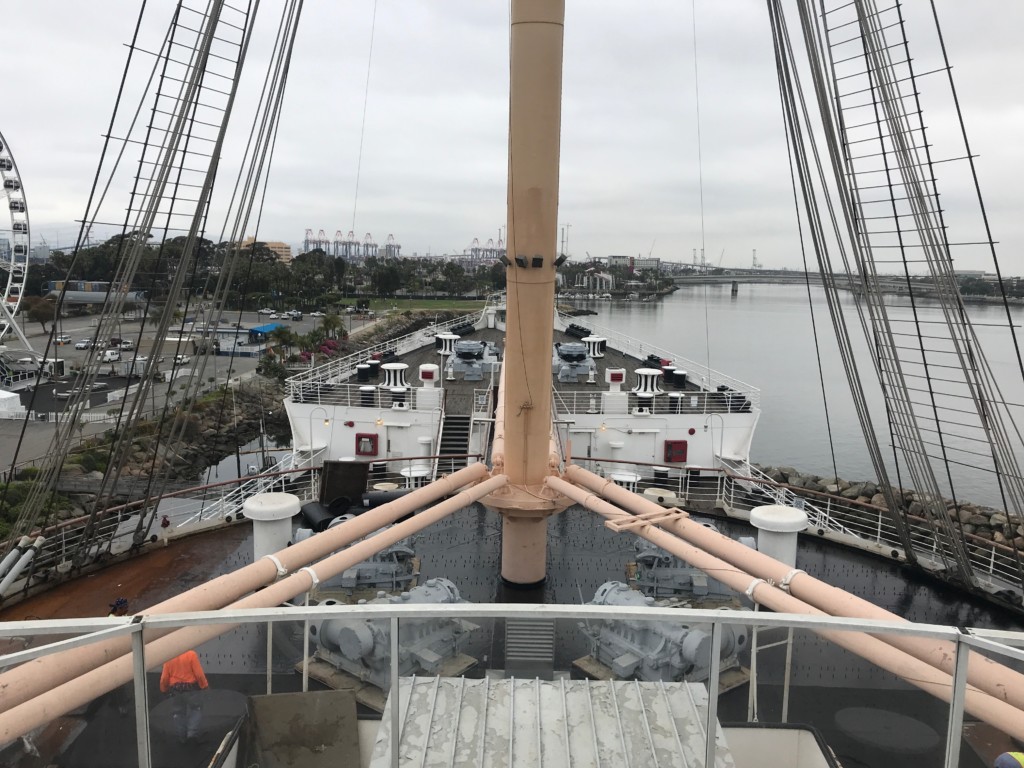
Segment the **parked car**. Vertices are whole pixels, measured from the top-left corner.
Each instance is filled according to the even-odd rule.
[[[271,313],[268,319],[280,319],[280,316],[276,313]]]
[[[297,310],[292,310],[287,313],[288,317],[295,321],[301,321],[303,318],[303,313]]]
[[[314,311],[309,313],[310,318],[311,317],[320,318],[326,316],[324,312],[318,311]]]
[[[177,354],[174,359],[174,365],[185,365],[191,362],[191,358],[188,354]]]
[[[107,349],[102,352],[99,359],[104,363],[120,361],[121,357],[119,349]]]
[[[75,343],[75,349],[80,350],[85,350],[93,348],[93,341],[90,339],[81,339]]]
[[[119,348],[123,350],[130,350],[134,349],[134,342],[130,339],[124,339],[119,343]]]
[[[56,336],[54,342],[57,345],[66,345],[72,343],[72,336],[65,334],[61,334]]]
[[[271,314],[275,311],[269,308],[262,308],[257,311],[259,315],[269,315]]]

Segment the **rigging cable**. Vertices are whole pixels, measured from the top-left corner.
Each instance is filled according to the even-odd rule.
[[[352,231],[355,232],[359,189],[367,113],[370,80],[377,8],[377,0],[374,0],[372,13],[370,38],[364,94],[364,101],[361,122],[360,140],[358,154],[353,205],[352,226]]]
[[[117,268],[125,274],[121,284],[130,285],[148,248],[146,243],[162,202],[166,202],[170,213],[178,202],[177,188],[196,124],[195,112],[200,101],[212,44],[220,21],[223,3],[216,0],[208,4],[208,13],[202,14],[205,26],[191,45],[188,77],[180,79],[179,93],[173,102],[174,108],[169,112],[171,129],[155,128],[163,133],[160,162],[155,164],[139,208],[129,207],[129,213],[134,210],[142,226],[136,227],[129,258]],[[115,487],[127,463],[136,429],[141,419],[146,397],[152,387],[152,376],[143,376],[131,400],[122,402],[118,437],[111,446],[108,467],[76,552],[75,562],[84,563],[92,543],[93,530],[103,512],[102,503],[106,489]],[[199,196],[197,203],[181,253],[178,268],[173,274],[168,291],[170,298],[179,296],[186,276],[190,273],[190,261],[206,219],[208,202],[237,82],[238,63],[236,61],[236,75],[227,105],[221,111],[221,121]],[[158,324],[152,354],[155,359],[159,358],[176,302],[168,300]],[[118,296],[111,306],[104,309],[119,313],[124,297]],[[151,473],[146,486],[147,500],[151,497],[154,479]],[[161,443],[158,436],[152,446],[154,463]],[[167,243],[165,230],[157,257],[164,251]],[[244,59],[246,45],[241,45],[238,59]],[[177,12],[172,26],[188,29],[179,24]],[[173,182],[169,179],[176,169],[178,177]],[[162,93],[163,76],[156,98]],[[155,129],[151,118],[149,134]],[[181,5],[178,10],[194,10]],[[142,544],[137,537],[132,544]],[[136,178],[136,191],[141,177]],[[181,156],[181,167],[176,161]]]
[[[261,116],[261,120],[254,122],[244,156],[251,159],[241,165],[229,208],[233,208],[239,187],[243,186],[242,200],[236,213],[231,248],[226,255],[214,296],[215,308],[209,318],[214,326],[225,311],[229,291],[241,252],[239,233],[245,233],[261,177],[262,184],[252,244],[248,250],[247,269],[240,296],[246,296],[254,262],[260,226],[269,180],[269,170],[273,159],[280,119],[280,112],[303,1],[292,0],[282,11],[282,19],[272,58],[273,66],[268,68],[256,113]],[[224,240],[231,216],[230,209],[222,227],[220,238]],[[222,423],[226,400],[222,397],[218,414],[218,423]],[[230,371],[237,352],[237,345],[233,345],[228,363]],[[196,379],[201,380],[203,371],[199,369]],[[242,185],[243,172],[246,177]],[[202,496],[205,503],[206,491]]]
[[[143,0],[139,10],[128,53],[118,88],[113,109],[87,202],[87,212],[92,204],[113,132],[114,123],[124,92],[143,18],[147,8],[148,0]],[[52,496],[55,492],[56,477],[50,465],[63,461],[63,454],[59,452],[60,445],[57,441],[60,431],[58,426],[48,454],[49,462],[44,464],[36,479],[36,487],[42,488],[39,494]],[[8,551],[12,550],[21,536],[27,534],[31,526],[36,524],[36,511],[27,509],[29,498],[22,504],[22,512],[11,528]],[[74,268],[80,255],[83,240],[88,241],[87,223],[89,218],[87,214],[81,222],[77,242],[73,251],[69,271]],[[22,423],[13,457],[9,476],[15,479],[17,463],[24,441],[29,419],[27,415]],[[70,283],[67,279],[55,303],[55,315],[62,304]],[[0,507],[6,504],[11,483],[5,483],[0,494]],[[37,386],[32,392],[27,410],[31,415],[39,391]],[[50,344],[49,338],[43,356],[49,352]],[[36,508],[43,506],[37,502]]]
[[[831,460],[834,479],[839,477],[836,459],[830,412],[824,376],[818,332],[810,281],[806,242],[804,235],[794,164],[792,141],[786,142],[789,173],[802,262],[803,266],[810,318],[816,359]],[[783,122],[784,134],[789,135],[784,113]],[[782,88],[782,79],[781,70],[777,67],[780,89]]]
[[[711,386],[711,355],[708,284],[706,279],[707,275],[706,258],[706,238],[704,200],[702,148],[697,40],[697,29],[695,8],[696,0],[691,0],[691,18],[693,33],[693,51],[694,73],[695,103],[695,116],[697,139],[698,180],[700,227],[701,264],[705,279],[703,289],[704,307],[707,385]]]
[[[820,158],[813,134],[806,136],[806,148],[802,140],[801,115],[805,124],[809,125],[809,118],[784,15],[778,0],[767,0],[776,55],[776,64],[785,123],[806,212],[808,229],[823,278],[823,285],[840,355],[849,384],[853,403],[865,437],[868,453],[883,488],[889,487],[886,477],[886,469],[873,434],[870,412],[858,372],[851,340],[837,293],[836,281],[826,254],[825,232],[818,204],[819,193],[814,187],[810,160],[807,155],[809,146],[822,188],[820,193],[833,230],[838,232],[838,224],[832,200],[826,187]],[[890,503],[892,522],[908,556],[912,561],[914,553],[907,527],[896,511],[895,505]],[[842,239],[837,239],[837,246],[845,264],[847,258]]]

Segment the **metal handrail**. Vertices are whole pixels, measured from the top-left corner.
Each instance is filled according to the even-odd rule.
[[[385,342],[381,342],[344,357],[326,363],[285,379],[285,390],[287,396],[313,388],[321,384],[339,382],[351,377],[355,371],[355,366],[374,354],[393,349],[401,354],[423,346],[425,335],[431,336],[467,322],[475,322],[479,316],[476,312],[450,320],[436,323],[414,332]]]
[[[663,466],[643,462],[577,457],[572,457],[573,461],[600,474],[609,475],[603,467],[615,465],[634,467],[638,479],[632,488],[639,494],[651,489],[651,495],[691,507],[699,503],[709,506],[724,502],[727,514],[741,512],[751,493],[761,493],[774,503],[802,507],[809,517],[809,532],[841,544],[899,560],[905,559],[907,554],[886,509],[867,503],[775,482],[754,467],[743,464],[741,473],[731,466],[707,467],[683,465],[656,476]],[[969,559],[976,573],[989,579],[982,586],[989,592],[1008,590],[1020,596],[1024,578],[1012,548],[974,534],[964,533]],[[943,552],[934,534],[931,520],[914,515],[905,514],[917,558],[927,570],[941,577]],[[693,481],[697,475],[717,475],[716,485],[711,491]]]
[[[597,324],[588,323],[593,335],[605,337],[617,349],[625,353],[632,352],[641,360],[652,354],[672,362],[678,368],[685,368],[693,379],[703,378],[703,386],[709,390],[714,390],[721,384],[729,389],[744,394],[754,407],[760,407],[760,390],[754,386],[710,368],[704,364],[682,357],[674,352],[624,334],[619,331],[601,326]],[[560,320],[564,323],[566,319],[560,316]]]
[[[388,623],[392,636],[392,654],[402,646],[402,621],[430,620],[533,619],[571,623],[611,621],[678,623],[681,615],[676,608],[588,605],[530,604],[462,604],[368,603],[353,605],[325,603],[320,605],[120,617],[0,622],[0,639],[22,639],[24,649],[0,656],[0,669],[121,636],[132,636],[132,657],[144,652],[144,638],[178,629],[217,625],[252,625],[263,627],[279,622],[306,623],[335,620]],[[722,627],[733,626],[833,632],[863,632],[878,636],[897,635],[955,642],[957,654],[983,653],[1004,663],[1024,663],[1024,650],[1007,643],[1024,644],[1023,634],[822,615],[814,616],[735,610],[687,609],[686,623],[711,626],[711,678],[718,679]],[[968,664],[958,663],[951,681],[950,717],[956,722],[962,722]],[[148,702],[136,699],[136,741],[147,750],[150,731]],[[961,747],[962,730],[957,726],[946,743],[946,765],[954,764]],[[145,691],[146,664],[138,657],[134,666],[134,691]],[[716,733],[718,725],[714,707],[707,708],[703,734]],[[399,664],[391,664],[390,690],[400,691]],[[400,728],[392,728],[390,749],[398,755]],[[59,637],[46,644],[29,648],[37,637]],[[309,662],[308,645],[303,643],[303,667]],[[392,710],[394,726],[398,713]],[[269,652],[265,663],[272,664]],[[806,721],[813,725],[813,716]]]

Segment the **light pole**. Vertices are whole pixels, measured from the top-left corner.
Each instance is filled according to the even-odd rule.
[[[325,429],[330,427],[331,423],[330,415],[326,409],[322,406],[316,406],[309,412],[309,443],[310,463],[312,464],[313,455],[315,450],[314,439],[314,435],[313,418],[317,411],[323,412],[323,422]],[[329,433],[325,443],[325,451],[330,447]]]

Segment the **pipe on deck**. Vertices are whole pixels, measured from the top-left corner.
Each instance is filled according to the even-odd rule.
[[[484,479],[488,473],[485,464],[476,463],[415,490],[399,499],[363,513],[355,518],[277,552],[274,556],[288,573],[323,557],[369,534],[411,512],[468,484]],[[131,651],[130,637],[114,639],[32,660],[0,675],[0,712],[5,711],[113,659]],[[257,561],[153,606],[145,612],[150,615],[197,611],[216,610],[279,578],[277,566],[269,557]]]
[[[0,563],[0,577],[3,577],[11,566],[22,554],[25,550],[32,542],[31,536],[22,536],[19,541],[4,558]]]
[[[46,540],[43,536],[39,536],[21,553],[20,557],[9,570],[0,582],[0,597],[2,597],[7,590],[16,580],[41,549]]]
[[[423,529],[506,484],[508,477],[501,475],[486,480],[416,515],[317,563],[315,568],[304,568],[277,582],[230,605],[226,609],[244,609],[274,607],[308,591],[319,581],[329,579],[362,562],[374,554]],[[7,743],[83,705],[133,679],[133,657],[125,655],[90,670],[54,689],[47,691],[0,714],[0,744]],[[202,625],[175,630],[145,645],[145,662],[148,670],[154,669],[173,658],[212,639],[235,626],[230,623],[219,625]]]
[[[829,614],[855,618],[911,623],[907,619],[745,546],[723,535],[684,517],[657,523],[662,527],[706,551],[761,578],[780,584],[786,583],[791,594]],[[981,690],[1024,711],[1024,675],[979,653],[972,653],[969,658],[968,681]],[[634,494],[595,474],[575,465],[568,468],[565,474],[570,481],[585,487],[627,509],[640,514],[665,510],[660,505]],[[956,646],[948,641],[917,637],[885,634],[879,639],[949,674],[953,674],[956,657]]]
[[[756,602],[777,612],[816,616],[829,615],[734,565],[716,557],[677,537],[648,523],[633,529],[634,533],[700,569],[738,592],[747,594]],[[951,676],[871,635],[861,632],[814,629],[816,634],[892,673],[924,691],[948,703],[952,697],[952,680]],[[972,687],[965,690],[965,711],[1019,739],[1024,739],[1024,712],[1010,704]],[[551,477],[545,481],[553,489],[609,520],[634,521],[634,515],[598,497],[590,490],[576,486],[562,479]]]

